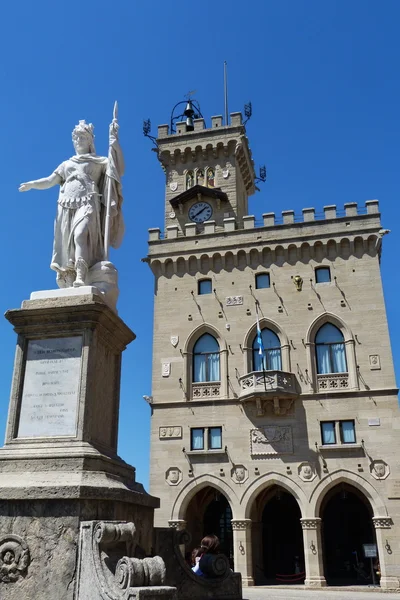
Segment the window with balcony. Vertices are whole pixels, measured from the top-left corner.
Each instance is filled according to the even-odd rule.
[[[320,283],[326,283],[331,281],[331,277],[330,268],[328,267],[317,267],[315,270],[315,280],[317,284]]]
[[[270,288],[270,277],[269,273],[260,273],[256,275],[255,280],[255,285],[256,289],[261,289]]]
[[[198,282],[198,295],[212,294],[212,280],[210,279],[203,279],[199,281]]]
[[[218,426],[219,427],[195,428],[190,428],[190,447],[191,451],[220,450],[222,449],[222,427]]]
[[[257,334],[254,340],[252,346],[253,370],[254,371],[282,370],[281,347],[280,341],[277,335],[271,330],[267,328],[261,329],[262,347],[260,347]]]

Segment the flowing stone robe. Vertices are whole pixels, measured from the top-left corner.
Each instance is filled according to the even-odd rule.
[[[55,171],[62,179],[58,202],[57,214],[55,220],[53,253],[50,268],[60,273],[75,269],[75,252],[74,233],[79,224],[86,220],[88,238],[88,264],[89,268],[104,259],[104,232],[107,198],[111,194],[110,245],[116,248],[120,245],[124,231],[124,226],[121,208],[123,199],[122,195],[121,180],[124,169],[123,155],[117,137],[111,134],[109,157],[103,157],[92,154],[76,155],[60,164]]]

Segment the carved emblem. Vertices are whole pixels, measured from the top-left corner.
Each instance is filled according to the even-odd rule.
[[[176,191],[178,187],[178,183],[176,181],[172,181],[174,182],[171,182],[169,186],[171,191],[175,192]]]
[[[173,346],[176,347],[178,344],[179,340],[179,336],[177,335],[171,335],[170,337],[170,341]]]
[[[387,478],[390,472],[390,469],[388,465],[385,461],[381,460],[374,460],[370,465],[370,473],[375,479],[382,480]]]
[[[248,470],[242,465],[236,465],[232,468],[231,472],[231,476],[232,480],[236,483],[244,483],[248,478]]]
[[[171,363],[169,363],[165,362],[167,363],[162,363],[162,377],[168,377],[170,376],[171,368]]]
[[[226,179],[229,177],[230,173],[229,168],[227,168],[222,171],[223,178]]]
[[[182,427],[180,426],[169,426],[165,427],[160,427],[159,430],[159,439],[177,439],[182,438]]]
[[[293,277],[293,282],[295,285],[297,291],[301,291],[302,289],[303,284],[303,280],[301,276],[297,275]]]
[[[250,430],[250,437],[251,455],[289,454],[293,452],[292,434],[292,430],[290,426],[266,426],[264,427]]]
[[[11,534],[0,537],[0,582],[8,583],[17,581],[22,574],[27,570],[30,562],[30,555],[28,546],[23,539],[16,535]]]
[[[376,354],[374,355],[369,355],[369,359],[370,367],[371,370],[377,370],[381,369],[380,358],[380,356]]]
[[[177,467],[170,467],[166,472],[165,476],[166,478],[167,483],[172,486],[174,485],[178,485],[182,480],[182,474],[181,470]]]
[[[300,478],[301,479],[306,482],[310,480],[310,482],[314,480],[316,476],[316,472],[314,467],[311,463],[307,462],[302,462],[298,467],[298,474]]]

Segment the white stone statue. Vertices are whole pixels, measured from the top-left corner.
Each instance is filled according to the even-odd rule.
[[[115,288],[118,295],[115,267],[108,260],[109,246],[118,247],[122,241],[124,226],[121,208],[123,199],[122,195],[121,180],[124,170],[123,154],[118,140],[117,105],[115,104],[114,117],[109,129],[109,152],[108,157],[97,156],[95,151],[93,125],[82,121],[73,129],[72,138],[76,154],[59,165],[50,176],[21,184],[19,191],[24,192],[33,189],[43,190],[60,184],[57,213],[55,221],[53,253],[50,267],[57,272],[57,283],[60,288],[77,287],[87,285],[99,287],[102,292],[106,293]]]

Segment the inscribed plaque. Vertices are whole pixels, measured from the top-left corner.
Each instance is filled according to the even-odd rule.
[[[70,436],[76,435],[78,397],[80,386],[82,343],[82,336],[75,336],[34,340],[29,340],[28,344],[18,431],[18,437],[47,437]]]

